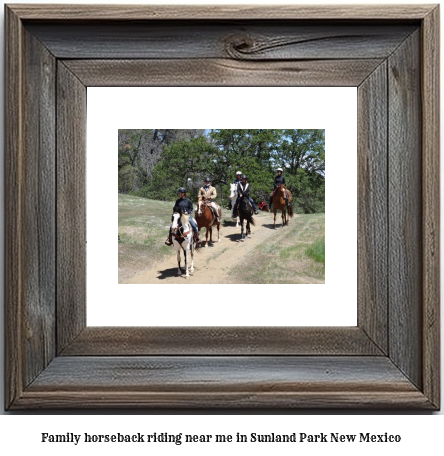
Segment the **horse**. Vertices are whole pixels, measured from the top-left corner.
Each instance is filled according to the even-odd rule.
[[[274,223],[274,228],[276,228],[276,214],[279,209],[282,211],[282,226],[288,225],[289,218],[293,217],[292,209],[290,204],[287,208],[285,198],[285,192],[288,192],[289,196],[288,203],[291,203],[292,199],[292,195],[290,191],[284,186],[286,185],[280,184],[275,190],[273,196],[273,201]],[[287,210],[288,208],[288,220],[287,217]]]
[[[196,246],[193,236],[193,230],[188,217],[175,207],[175,212],[173,213],[172,232],[172,240],[177,254],[178,270],[178,276],[182,276],[182,271],[180,266],[181,260],[181,256],[180,254],[181,248],[184,252],[186,278],[190,277],[189,271],[194,272],[194,254]],[[191,254],[191,265],[190,270],[188,267],[189,254]]]
[[[238,195],[237,192],[237,184],[231,183],[233,184],[230,184],[230,192],[231,205],[233,209]],[[236,219],[236,228],[239,227],[239,216],[234,216],[236,217],[232,217],[233,223]]]
[[[251,234],[250,224],[254,226],[255,222],[253,218],[253,209],[249,200],[249,198],[244,196],[241,199],[238,206],[240,222],[241,230],[241,242],[245,241],[244,228],[244,220],[246,220],[246,234],[249,238]]]
[[[209,247],[208,246],[208,232],[210,235],[210,242],[213,242],[212,237],[212,227],[215,226],[217,227],[218,235],[218,242],[221,242],[220,235],[220,221],[216,222],[217,218],[213,217],[213,213],[209,207],[206,202],[198,201],[197,209],[195,215],[196,223],[197,221],[199,237],[201,228],[205,227],[206,231],[205,248]]]

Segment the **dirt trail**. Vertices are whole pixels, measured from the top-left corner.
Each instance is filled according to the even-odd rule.
[[[187,280],[184,275],[177,277],[177,268],[176,251],[172,245],[171,249],[171,255],[165,260],[154,265],[154,267],[131,279],[126,283],[141,284],[152,284],[156,283],[177,284],[189,283],[200,284],[224,284],[228,273],[236,264],[244,263],[246,257],[255,246],[266,241],[270,236],[276,236],[281,228],[281,218],[277,216],[277,229],[273,230],[273,213],[261,213],[255,217],[256,226],[252,226],[252,235],[243,242],[240,241],[241,235],[240,227],[236,228],[234,223],[229,223],[225,226],[221,226],[221,241],[217,243],[217,230],[213,227],[213,243],[209,243],[207,248],[200,248],[198,253],[194,254],[194,273]],[[184,267],[183,251],[181,257],[181,266]],[[201,231],[201,239],[205,240],[204,230]]]

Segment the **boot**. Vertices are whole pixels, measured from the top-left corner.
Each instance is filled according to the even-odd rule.
[[[172,239],[172,234],[169,234],[169,235],[166,240],[165,243],[165,245],[170,246],[173,244]]]

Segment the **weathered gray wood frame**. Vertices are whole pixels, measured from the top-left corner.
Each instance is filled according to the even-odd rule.
[[[6,409],[112,407],[214,407],[407,408],[438,409],[440,405],[439,375],[439,11],[437,5],[316,7],[176,7],[56,5],[6,5],[6,35],[6,405]],[[345,328],[94,328],[85,326],[85,190],[86,86],[209,85],[358,86],[358,327]]]

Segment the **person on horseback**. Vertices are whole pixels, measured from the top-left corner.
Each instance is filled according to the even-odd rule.
[[[236,186],[237,188],[237,184],[241,183],[242,181],[242,177],[241,179],[242,174],[241,171],[237,171],[236,174],[236,178],[233,182]],[[228,209],[232,209],[231,199],[230,198]],[[233,217],[234,219],[234,214]]]
[[[206,177],[204,186],[199,189],[198,197],[198,201],[201,202],[201,201],[206,202],[208,206],[213,212],[216,217],[216,223],[220,223],[220,218],[221,212],[220,208],[218,204],[212,200],[216,198],[217,194],[216,189],[211,186],[211,181],[210,177]]]
[[[254,211],[257,216],[258,212],[254,202],[250,196],[250,188],[248,183],[247,182],[247,176],[243,175],[240,183],[238,183],[237,190],[238,197],[237,197],[233,210],[233,215],[232,213],[233,218],[236,216],[237,212],[237,207],[241,198],[243,197],[247,197],[251,203]]]
[[[242,182],[242,175],[241,171],[237,171],[236,174],[236,178],[233,183],[237,185],[238,184]]]
[[[275,176],[274,181],[274,187],[270,195],[269,207],[271,208],[273,201],[273,197],[276,190],[281,184],[286,185],[285,178],[282,173],[284,173],[283,172],[282,168],[278,168],[277,171],[277,176]],[[287,199],[286,197],[285,199],[287,207],[289,206],[289,195],[287,191],[286,192]]]
[[[181,210],[182,214],[188,215],[190,224],[193,230],[196,243],[200,243],[197,226],[196,222],[192,216],[193,210],[193,206],[192,202],[186,195],[187,190],[183,187],[178,189],[178,193],[179,197],[176,201],[174,206],[174,210]],[[165,243],[166,245],[171,246],[172,244],[172,229],[170,224],[169,235]]]

